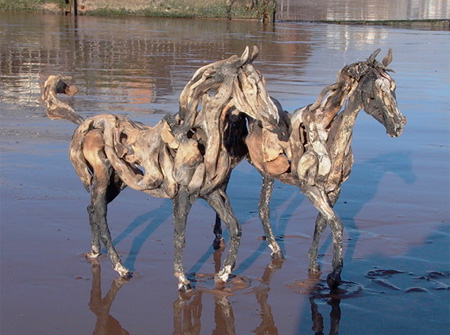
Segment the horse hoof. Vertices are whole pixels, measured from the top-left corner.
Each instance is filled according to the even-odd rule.
[[[133,276],[133,272],[129,271],[128,271],[124,273],[120,273],[120,277],[124,279],[131,279]]]
[[[178,288],[179,292],[184,293],[188,293],[193,291],[193,289],[189,282],[188,284],[180,284]]]
[[[320,275],[321,273],[320,267],[316,266],[318,267],[309,267],[308,272],[313,275]]]
[[[285,260],[285,258],[283,253],[280,249],[279,251],[273,252],[271,255],[272,260]]]
[[[130,279],[133,275],[134,274],[120,263],[117,263],[114,267],[114,269],[120,276],[121,277],[126,279]]]
[[[333,272],[327,275],[327,283],[330,289],[336,289],[339,285],[341,282],[341,278],[339,273],[335,273]]]
[[[91,252],[93,251],[86,253],[85,255],[86,259],[90,260],[91,259],[96,259],[101,255],[100,251],[99,253]]]

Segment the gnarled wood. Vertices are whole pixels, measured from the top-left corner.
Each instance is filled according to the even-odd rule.
[[[255,122],[251,124],[246,141],[248,147],[250,162],[263,174],[263,182],[259,213],[273,258],[282,258],[283,256],[270,227],[270,217],[269,204],[274,179],[289,184],[298,186],[319,211],[312,244],[309,254],[310,258],[310,271],[318,272],[318,245],[321,234],[327,225],[331,227],[334,247],[333,272],[326,278],[330,287],[336,287],[339,283],[343,264],[342,249],[342,241],[343,227],[333,208],[339,196],[342,184],[349,177],[353,163],[351,144],[353,129],[358,112],[362,109],[386,127],[388,134],[393,137],[400,136],[407,120],[398,110],[395,94],[395,83],[388,73],[387,67],[392,60],[392,49],[380,64],[375,58],[381,50],[377,49],[367,60],[346,66],[338,73],[337,82],[324,88],[317,99],[313,104],[296,110],[292,115],[281,111],[282,115],[289,120],[289,134],[287,142],[276,136],[277,129],[270,131],[263,129]],[[283,162],[282,168],[272,168],[273,163]],[[220,221],[213,231],[219,231]]]
[[[263,77],[251,64],[258,54],[256,46],[251,50],[247,47],[241,56],[236,56],[204,66],[197,71],[181,93],[179,101],[179,112],[175,115],[166,117],[153,127],[135,122],[124,116],[109,114],[98,115],[84,120],[67,105],[56,99],[57,87],[65,78],[61,76],[51,76],[45,83],[44,98],[49,116],[64,118],[79,124],[74,133],[70,148],[70,158],[87,191],[92,195],[89,212],[92,235],[92,249],[88,256],[97,257],[100,251],[100,240],[105,244],[114,266],[121,276],[131,276],[130,271],[123,266],[112,243],[106,219],[106,207],[126,186],[159,197],[173,199],[174,217],[174,241],[175,249],[174,272],[179,282],[179,290],[190,289],[189,283],[184,274],[182,264],[186,219],[193,202],[199,197],[203,197],[226,223],[230,233],[231,247],[222,269],[217,276],[219,282],[226,281],[235,264],[240,238],[240,226],[233,213],[223,186],[228,181],[231,170],[246,154],[244,138],[247,133],[246,116],[258,121],[264,129],[274,129],[278,122],[278,109],[268,95]],[[63,110],[55,115],[55,108]]]
[[[63,93],[71,96],[75,95],[78,91],[76,87],[71,84],[72,78],[69,76],[56,75],[58,76],[50,76],[47,80],[44,85],[44,90],[42,96],[42,100],[46,103],[47,114],[50,119],[66,119],[79,125],[84,119],[76,113],[68,104],[61,101],[56,97],[56,94]]]

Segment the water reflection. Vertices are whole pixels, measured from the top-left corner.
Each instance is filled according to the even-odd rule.
[[[253,331],[257,334],[279,334],[278,329],[276,326],[274,318],[272,313],[272,309],[268,301],[270,289],[270,283],[273,276],[275,272],[282,268],[283,261],[277,260],[278,261],[273,260],[272,263],[267,266],[262,277],[261,284],[253,290],[255,294],[257,300],[260,307],[260,314],[262,317],[261,324]]]
[[[448,0],[399,0],[395,1],[387,0],[366,1],[362,0],[304,0],[300,1],[294,0],[279,0],[278,5],[277,20],[289,20],[293,21],[308,20],[406,20],[429,19],[448,19],[450,15],[450,7]]]
[[[261,278],[257,280],[250,280],[243,277],[232,279],[223,290],[209,289],[203,285],[208,285],[207,281],[212,281],[211,276],[197,275],[197,283],[196,292],[186,293],[179,293],[178,297],[173,304],[174,326],[173,335],[190,334],[201,334],[202,326],[201,322],[203,307],[202,299],[212,294],[214,299],[214,319],[215,327],[211,334],[225,334],[229,335],[240,334],[235,325],[235,318],[230,298],[237,294],[254,294],[259,306],[258,313],[261,319],[259,325],[251,332],[257,334],[280,334],[269,301],[271,280],[277,271],[281,269],[284,261],[276,260],[267,265]],[[341,317],[341,311],[340,306],[341,298],[347,298],[358,295],[361,291],[361,286],[348,282],[344,283],[344,288],[330,292],[325,282],[319,281],[318,277],[311,276],[306,280],[301,280],[287,285],[295,292],[309,296],[309,300],[311,315],[311,328],[315,334],[322,334],[327,327],[324,323],[324,318],[321,311],[325,306],[329,313],[329,334],[338,335]],[[220,260],[221,251],[216,251],[214,261]]]
[[[174,309],[173,313],[174,317],[174,335],[188,334],[200,334],[201,328],[202,304],[202,300],[208,293],[213,295],[214,301],[214,317],[215,327],[211,334],[227,334],[231,335],[238,334],[235,327],[235,319],[232,304],[228,298],[243,291],[246,294],[254,294],[259,305],[259,310],[258,314],[261,318],[260,324],[251,332],[257,334],[278,334],[278,330],[276,326],[271,307],[268,301],[270,289],[270,283],[273,276],[277,270],[281,269],[283,261],[278,260],[271,263],[266,267],[260,280],[254,280],[251,282],[258,282],[257,286],[251,287],[250,280],[246,278],[237,276],[233,278],[225,286],[223,290],[207,288],[203,286],[197,285],[196,292],[187,293],[179,293],[179,297],[173,304]],[[215,251],[214,261],[220,265],[222,250]],[[212,278],[207,278],[203,275],[197,275],[198,281],[203,281],[202,285]]]
[[[0,13],[2,50],[0,69],[2,77],[0,87],[4,95],[4,102],[37,107],[40,91],[39,86],[49,74],[60,72],[74,77],[81,92],[86,94],[86,99],[77,101],[77,110],[95,112],[113,108],[127,112],[145,112],[166,109],[168,100],[174,106],[182,88],[196,69],[207,62],[215,61],[242,50],[247,44],[256,44],[269,59],[277,62],[308,53],[309,44],[272,44],[287,39],[291,42],[301,36],[302,41],[307,41],[312,35],[300,27],[280,33],[251,22],[235,22],[199,20],[195,21],[140,18],[123,18],[111,19],[87,17],[44,16],[8,13]],[[174,108],[165,112],[176,112]]]
[[[174,327],[173,334],[196,334],[200,333],[201,328],[201,324],[200,319],[202,307],[202,293],[192,294],[179,293],[179,298],[173,302],[173,313]],[[190,300],[192,297],[192,301]]]
[[[180,293],[178,299],[173,303],[174,323],[173,335],[196,334],[201,334],[201,327],[202,305],[203,292],[195,292],[197,293],[186,294]],[[214,315],[215,327],[211,334],[227,334],[231,335],[236,334],[235,325],[235,321],[232,306],[226,295],[214,294],[214,300],[215,304],[214,309]]]
[[[336,298],[330,298],[326,303],[331,306],[330,319],[330,328],[329,335],[335,335],[339,334],[339,324],[341,316],[340,299]],[[316,300],[314,297],[310,297],[309,300],[311,307],[311,314],[313,325],[311,329],[315,332],[316,335],[323,335],[324,333],[323,331],[325,328],[322,314],[319,312],[319,308],[315,301]]]
[[[12,104],[23,113],[23,107],[39,107],[40,86],[50,74],[63,73],[74,77],[81,92],[75,102],[77,111],[93,113],[109,111],[117,113],[152,113],[157,112],[176,113],[178,96],[184,86],[196,69],[207,62],[215,61],[241,51],[247,44],[256,44],[261,51],[257,61],[258,69],[266,76],[269,88],[276,87],[271,93],[275,96],[292,92],[292,96],[306,94],[311,83],[303,83],[302,78],[312,52],[323,53],[319,71],[329,70],[332,64],[342,65],[355,59],[343,60],[330,56],[330,49],[344,51],[351,45],[370,46],[370,51],[389,37],[389,29],[384,27],[364,27],[325,25],[310,26],[294,23],[284,23],[269,27],[253,22],[233,22],[206,20],[171,20],[159,18],[117,18],[77,17],[0,13],[0,19],[2,51],[0,57],[2,103]],[[298,101],[294,104],[285,100],[283,106],[289,110],[299,105]],[[317,76],[321,88],[323,84],[320,71]],[[327,71],[328,78],[335,75]]]
[[[340,304],[342,299],[346,299],[360,297],[366,293],[363,286],[353,282],[343,281],[339,288],[330,290],[325,280],[320,280],[318,275],[310,273],[307,279],[302,279],[286,284],[288,288],[298,294],[304,295],[309,297],[312,325],[311,328],[315,334],[324,334],[324,330],[329,328],[329,335],[335,335],[339,334],[339,328],[341,321],[341,309]],[[324,318],[323,310],[329,312],[329,318]],[[298,329],[305,329],[304,325],[299,324]],[[325,321],[326,319],[330,320],[328,326]]]
[[[236,330],[233,308],[229,298],[239,293],[254,294],[259,306],[258,314],[261,318],[260,324],[251,332],[257,334],[279,334],[269,301],[270,283],[275,273],[282,268],[283,261],[277,260],[267,265],[261,278],[257,280],[252,280],[258,284],[252,287],[248,278],[236,276],[227,283],[224,289],[208,288],[209,282],[213,282],[212,275],[197,274],[197,287],[195,292],[183,293],[179,292],[178,297],[173,303],[173,335],[196,334],[202,334],[202,326],[203,298],[213,296],[214,302],[214,322],[215,326],[212,334],[222,335],[227,334],[231,335],[240,333]],[[118,334],[124,335],[129,333],[110,312],[115,299],[122,286],[130,281],[119,277],[114,278],[107,293],[102,298],[101,277],[101,267],[98,259],[91,259],[92,283],[90,294],[89,307],[96,317],[93,333],[97,335],[105,334],[109,335]],[[214,256],[215,265],[220,267],[223,250],[217,250]],[[320,320],[317,307],[315,306],[313,320]],[[311,298],[312,305],[315,299]],[[207,324],[211,324],[208,319]]]
[[[127,281],[126,279],[119,277],[114,278],[107,294],[102,299],[101,280],[101,270],[99,262],[95,259],[90,260],[92,267],[92,285],[89,304],[90,309],[96,316],[96,323],[93,332],[94,335],[125,335],[130,333],[122,327],[119,321],[110,314],[111,307],[117,294],[120,289]]]

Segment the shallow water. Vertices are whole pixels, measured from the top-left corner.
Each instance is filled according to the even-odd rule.
[[[450,233],[449,229],[450,109],[449,32],[366,26],[284,23],[266,27],[254,22],[80,17],[75,21],[68,17],[0,13],[1,75],[0,87],[1,185],[1,334],[84,334],[88,333],[175,334],[322,334],[442,334],[450,331]],[[39,100],[42,82],[51,74],[62,73],[74,76],[80,92],[68,101],[84,116],[107,112],[120,113],[152,125],[165,114],[177,112],[179,94],[196,69],[205,64],[239,53],[254,43],[261,51],[254,65],[265,75],[269,91],[290,111],[314,101],[324,86],[333,83],[343,65],[367,58],[376,48],[394,49],[393,67],[399,106],[409,121],[401,138],[388,138],[383,127],[362,112],[355,128],[353,147],[356,162],[335,208],[345,225],[345,261],[341,291],[330,293],[323,280],[331,267],[331,238],[324,235],[320,250],[324,274],[319,278],[307,278],[308,254],[316,211],[295,188],[277,183],[271,204],[273,226],[287,259],[282,263],[272,263],[257,216],[260,176],[245,162],[233,172],[229,193],[236,215],[243,225],[243,236],[234,277],[221,292],[215,289],[212,276],[222,255],[211,248],[213,213],[203,201],[197,202],[190,215],[184,264],[198,291],[188,296],[178,294],[172,268],[171,202],[127,189],[109,208],[109,220],[115,243],[126,265],[135,270],[135,278],[125,283],[118,279],[106,257],[97,264],[86,263],[82,254],[89,248],[90,236],[85,208],[89,200],[69,162],[67,152],[73,125],[61,120],[49,121]]]
[[[396,0],[398,1],[384,0],[369,1],[363,0],[304,0],[300,1],[294,0],[278,0],[277,20],[307,21],[324,20],[330,21],[353,20],[416,20],[439,19],[446,19],[450,18],[450,6],[448,1],[444,0]]]

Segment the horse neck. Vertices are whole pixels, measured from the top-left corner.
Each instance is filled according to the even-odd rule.
[[[353,131],[357,116],[362,108],[362,105],[359,98],[358,100],[354,93],[347,101],[344,110],[337,115],[331,123],[329,130],[327,141],[327,145],[329,149],[332,160],[336,159],[339,156],[345,155],[349,150],[352,139]]]

